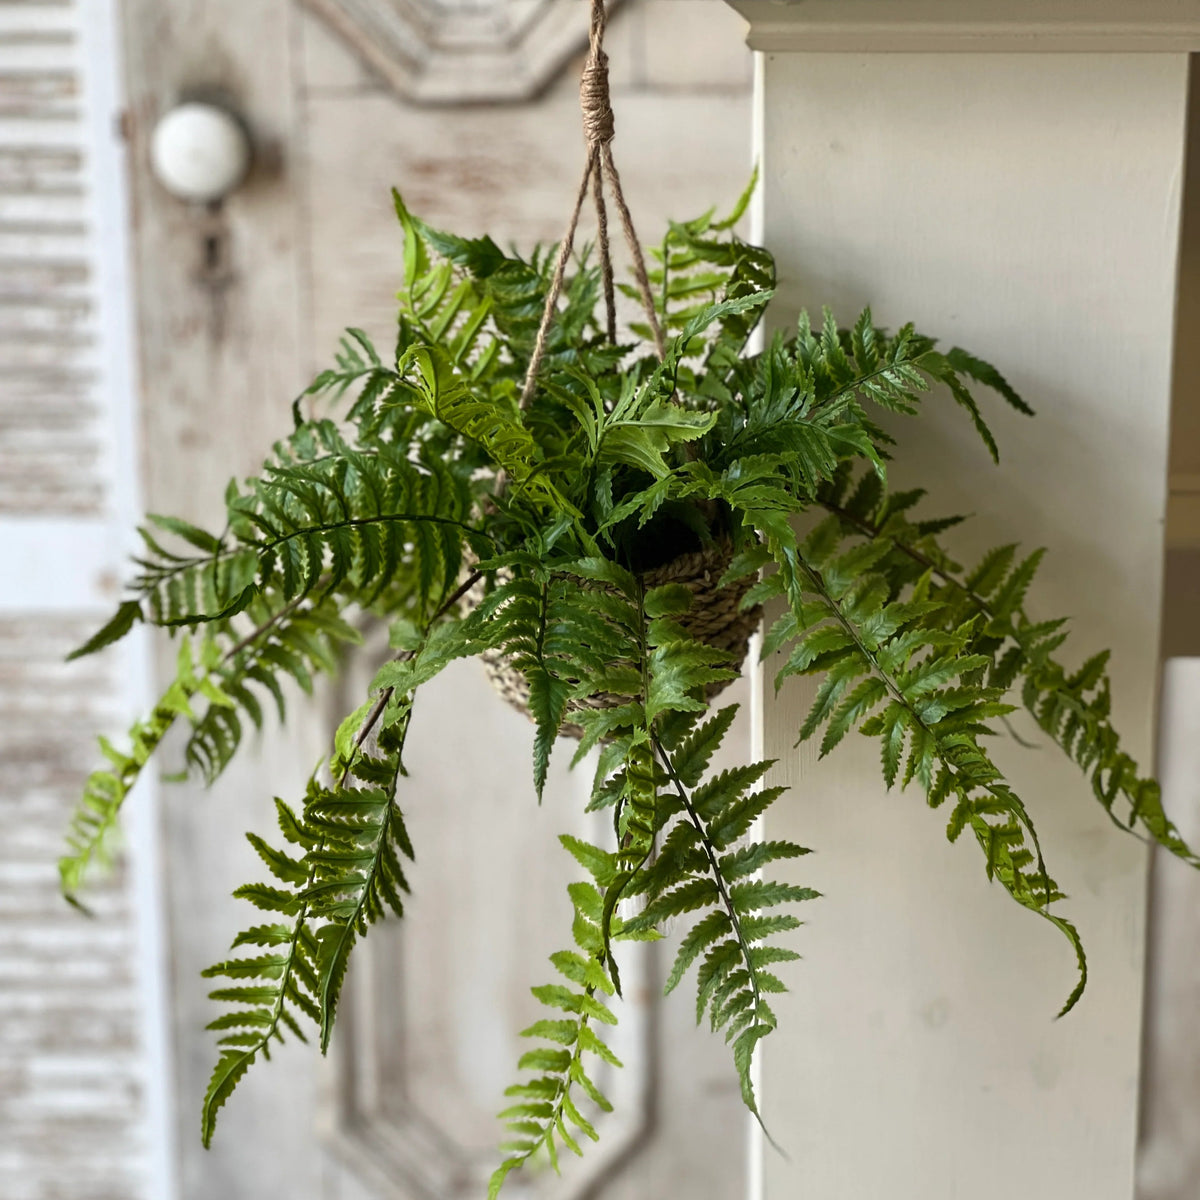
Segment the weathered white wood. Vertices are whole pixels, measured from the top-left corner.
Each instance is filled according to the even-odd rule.
[[[501,108],[419,108],[400,101],[311,8],[276,0],[248,5],[234,0],[133,0],[126,4],[137,224],[136,237],[151,507],[211,522],[228,476],[255,468],[271,438],[287,430],[290,399],[318,367],[326,366],[342,325],[356,323],[389,340],[403,257],[389,192],[394,182],[433,223],[529,243],[559,238],[582,159],[577,74],[571,70],[535,102]],[[476,1170],[493,1161],[499,1091],[516,1070],[516,1030],[530,1013],[526,985],[547,981],[545,954],[570,938],[563,880],[572,865],[554,836],[572,826],[578,785],[559,772],[540,812],[528,784],[531,728],[502,707],[470,663],[429,689],[408,804],[419,839],[411,928],[379,929],[381,954],[355,963],[350,986],[376,1024],[373,1077],[348,1085],[308,1047],[288,1046],[247,1076],[224,1111],[212,1152],[199,1150],[196,1114],[215,1050],[201,1027],[213,1014],[199,970],[225,954],[230,936],[253,916],[227,893],[262,870],[240,830],[270,831],[272,795],[296,798],[348,702],[289,696],[291,733],[270,733],[206,795],[191,786],[165,788],[163,826],[171,905],[173,1003],[182,1194],[188,1200],[293,1195],[319,1200],[435,1194],[447,1200],[470,1182],[452,1157],[423,1164],[446,1188],[423,1194],[381,1154],[357,1169],[336,1158],[320,1134],[318,1082],[339,1091],[334,1115],[366,1097],[386,1119],[356,1123],[392,1143],[411,1100],[431,1142],[450,1124]],[[640,1059],[656,1108],[640,1088],[621,1113],[633,1143],[610,1125],[605,1141],[621,1147],[586,1194],[610,1200],[641,1200],[683,1187],[694,1200],[728,1200],[740,1182],[741,1107],[727,1047],[695,1027],[687,998],[679,995],[658,1017],[647,986],[630,999],[658,1022],[659,1052]],[[748,89],[729,86],[710,96],[711,72],[674,82],[663,100],[634,78],[633,62],[648,62],[645,25],[629,22],[630,2],[614,15],[611,33],[622,178],[640,224],[654,238],[666,215],[685,217],[737,196],[750,169]],[[259,168],[217,215],[190,210],[165,196],[149,176],[145,145],[156,116],[181,98],[217,86],[242,111],[254,133],[275,144],[275,170]],[[715,4],[688,7],[686,44],[728,64],[750,54],[727,40],[737,18]],[[445,879],[462,871],[456,853],[479,865],[471,888],[450,895]],[[218,237],[221,271],[200,270],[207,236]],[[439,85],[476,86],[462,62]],[[349,1021],[334,1037],[343,1052],[359,1049]],[[665,976],[666,945],[650,950],[650,968]],[[557,1194],[546,1176],[529,1184],[524,1195]],[[504,844],[520,865],[482,862]],[[488,965],[471,976],[468,952],[481,946]]]
[[[135,254],[147,442],[153,449],[146,462],[148,503],[203,520],[223,511],[221,491],[213,488],[214,455],[222,458],[225,478],[254,470],[279,430],[290,401],[306,380],[297,353],[298,300],[302,265],[300,221],[303,173],[292,98],[291,5],[285,0],[269,0],[246,7],[235,0],[173,0],[170,4],[136,1],[125,6],[130,138],[134,173]],[[248,179],[215,213],[169,196],[148,170],[148,143],[157,119],[183,98],[217,97],[246,115],[256,146],[256,161]]]
[[[177,513],[205,525],[223,518],[222,493],[228,478],[256,470],[272,441],[287,429],[290,400],[306,382],[298,337],[303,306],[302,161],[293,105],[293,6],[286,0],[170,0],[133,0],[123,5],[134,223],[133,246],[143,404],[145,500],[150,511]],[[213,1015],[201,969],[226,955],[231,934],[245,925],[246,909],[228,895],[234,886],[257,876],[260,864],[238,831],[270,829],[272,795],[297,795],[326,735],[325,726],[294,693],[288,733],[263,737],[258,756],[236,766],[212,795],[194,783],[163,788],[162,811],[176,1077],[175,1112],[182,1196],[292,1195],[319,1197],[320,1160],[312,1141],[290,1154],[295,1130],[313,1127],[312,1065],[304,1052],[274,1055],[271,1068],[243,1084],[240,1111],[225,1110],[222,1133],[211,1152],[203,1151],[198,1136],[200,1104],[213,1062],[213,1044],[202,1028]],[[168,195],[149,170],[149,141],[157,119],[182,99],[218,97],[246,116],[258,158],[246,182],[215,212]],[[160,680],[173,670],[174,645],[157,642]],[[179,755],[177,740],[166,755]]]
[[[529,99],[552,80],[586,40],[589,14],[582,0],[412,0],[402,5],[390,0],[305,0],[398,95],[417,103],[509,102]]]
[[[750,46],[761,51],[855,52],[1075,52],[1081,51],[1185,53],[1200,46],[1200,12],[1193,0],[730,0],[752,23]]]
[[[491,233],[502,245],[512,241],[524,247],[561,238],[565,220],[563,199],[577,183],[583,155],[576,78],[566,76],[534,106],[478,108],[455,120],[447,110],[404,106],[383,90],[322,92],[309,98],[308,135],[314,169],[310,202],[314,288],[309,367],[324,366],[344,325],[354,323],[388,341],[394,319],[394,295],[402,265],[402,242],[391,199],[390,187],[399,187],[408,206],[438,227],[473,234]],[[748,138],[749,90],[713,95],[697,81],[696,89],[662,93],[631,86],[614,93],[617,162],[640,235],[648,244],[660,240],[667,218],[689,219],[713,205],[731,207],[748,180],[753,163]],[[635,11],[631,7],[614,18],[614,34]],[[714,9],[725,19],[715,23],[717,32],[729,31],[729,13]],[[696,132],[703,131],[703,150],[688,151]]]
[[[966,560],[988,545],[1019,539],[1051,550],[1030,605],[1039,616],[1071,615],[1075,656],[1112,646],[1116,719],[1134,755],[1149,766],[1152,741],[1187,63],[1184,55],[767,55],[763,61],[763,237],[779,259],[780,291],[771,319],[786,325],[801,305],[833,304],[846,322],[868,301],[883,324],[906,320],[995,361],[1040,412],[1032,422],[988,404],[1003,454],[997,470],[948,398],[934,398],[919,423],[892,422],[902,440],[892,474],[898,486],[926,485],[935,511],[977,513],[964,535],[950,539]],[[1078,1010],[1058,1024],[1050,1020],[1072,985],[1072,955],[1057,934],[987,885],[976,846],[944,843],[945,814],[930,814],[917,794],[882,794],[875,746],[844,746],[827,762],[791,747],[811,691],[790,685],[774,700],[768,663],[764,683],[764,748],[795,792],[769,818],[767,832],[816,848],[796,875],[825,894],[796,943],[806,956],[795,991],[779,1003],[780,1031],[764,1044],[763,1094],[769,1126],[791,1159],[765,1152],[766,1197],[1001,1200],[1017,1187],[1032,1200],[1128,1200],[1132,1193],[1141,1004],[1146,853],[1113,829],[1077,772],[1053,748],[996,750],[1038,822],[1047,856],[1090,951],[1092,982]]]
[[[66,664],[62,658],[104,620],[113,602],[135,485],[136,445],[123,267],[121,150],[115,132],[117,68],[111,52],[116,22],[108,0],[48,5],[18,0],[0,12],[0,246],[0,672],[0,802],[8,824],[0,855],[0,1194],[8,1200],[37,1200],[68,1195],[105,1200],[172,1200],[162,1043],[161,971],[156,923],[154,841],[138,836],[145,825],[134,820],[126,866],[95,888],[93,922],[68,907],[59,894],[56,865],[69,815],[97,758],[93,732],[116,734],[148,703],[138,638],[98,659]],[[147,816],[147,788],[129,806]]]

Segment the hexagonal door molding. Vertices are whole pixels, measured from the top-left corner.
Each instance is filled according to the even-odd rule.
[[[534,97],[587,41],[588,0],[304,0],[310,8],[322,16],[401,97],[412,102],[432,104],[522,100]]]
[[[569,746],[559,745],[541,809],[526,782],[532,727],[493,693],[478,662],[456,663],[422,689],[413,717],[401,804],[417,856],[405,869],[412,887],[404,920],[385,919],[357,946],[341,1004],[319,1111],[325,1143],[377,1195],[398,1200],[478,1200],[496,1163],[504,1087],[518,1080],[517,1058],[529,1046],[517,1032],[545,1013],[529,995],[529,985],[550,982],[555,974],[545,957],[570,943],[570,907],[565,884],[578,877],[578,866],[557,841],[564,831],[599,842],[612,833],[610,814],[583,812],[592,774],[586,766],[568,774]],[[621,945],[624,1000],[616,1004],[620,1024],[605,1037],[625,1068],[616,1071],[595,1059],[593,1077],[614,1104],[613,1113],[591,1113],[601,1138],[581,1159],[562,1152],[562,1179],[547,1171],[522,1171],[509,1185],[513,1200],[596,1196],[602,1180],[637,1153],[653,1133],[656,1084],[657,947],[643,942]],[[385,630],[375,629],[331,698],[335,721],[358,704],[378,664],[390,657]]]

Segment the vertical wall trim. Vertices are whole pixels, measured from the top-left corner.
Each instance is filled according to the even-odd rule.
[[[765,209],[764,201],[765,187],[764,85],[765,59],[763,52],[753,52],[754,68],[752,114],[752,151],[759,180],[750,205],[750,241],[758,245],[764,245]],[[749,654],[750,713],[751,721],[751,762],[765,758],[764,715],[765,676],[760,656],[761,632],[753,639]],[[764,1157],[766,1146],[762,1125],[750,1116],[746,1146],[746,1200],[765,1200]],[[762,1057],[761,1050],[752,1066],[752,1083],[761,1108],[764,1112]],[[761,325],[754,333],[749,347],[751,351],[762,350],[763,332]],[[760,818],[752,835],[756,840],[763,836],[763,822]]]
[[[130,263],[130,218],[126,145],[120,134],[123,93],[117,0],[90,0],[81,6],[89,206],[100,303],[98,307],[110,485],[108,509],[110,561],[123,562],[132,547],[132,531],[141,514],[140,438]],[[177,1192],[162,882],[158,830],[158,792],[154,771],[144,775],[129,804],[126,821],[131,895],[133,900],[144,1088],[142,1119],[149,1200],[174,1200]],[[144,712],[152,702],[151,658],[147,630],[137,629],[123,643],[123,709]]]

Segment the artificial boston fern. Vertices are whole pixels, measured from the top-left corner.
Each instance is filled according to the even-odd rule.
[[[1059,660],[1064,623],[1031,616],[1025,601],[1039,559],[1003,546],[963,571],[939,540],[959,519],[917,519],[918,493],[889,494],[885,475],[894,440],[872,418],[876,411],[915,416],[928,389],[946,387],[996,454],[972,387],[981,383],[1023,413],[1028,409],[995,369],[959,349],[945,352],[909,326],[888,335],[864,312],[850,329],[827,316],[750,353],[747,342],[772,293],[772,259],[731,232],[740,212],[671,226],[647,275],[663,347],[649,324],[627,345],[605,336],[603,266],[576,260],[554,305],[556,262],[433,230],[395,200],[406,251],[395,354],[386,362],[358,330],[293,409],[294,427],[254,478],[229,486],[225,529],[212,534],[175,519],[152,517],[128,600],[79,654],[97,651],[146,621],[181,637],[177,676],[126,752],[103,743],[112,766],[89,779],[62,864],[63,889],[74,899],[137,776],[175,722],[187,726],[187,767],[215,781],[273,699],[283,717],[283,683],[333,671],[365,612],[389,622],[396,658],[380,670],[360,708],[347,716],[298,810],[277,801],[284,850],[250,835],[274,882],[247,885],[238,894],[270,916],[234,939],[261,952],[217,964],[220,1054],[204,1106],[204,1138],[247,1067],[309,1019],[326,1048],[352,947],[388,909],[400,916],[405,888],[404,743],[423,685],[455,658],[478,656],[509,681],[533,720],[533,786],[540,795],[556,737],[569,730],[595,767],[589,807],[612,815],[607,846],[562,839],[587,876],[571,887],[573,948],[552,956],[560,981],[533,989],[548,1014],[524,1032],[538,1043],[519,1062],[526,1079],[510,1089],[506,1151],[490,1192],[525,1161],[595,1137],[594,1113],[608,1104],[591,1077],[595,1060],[617,1065],[602,1036],[621,990],[615,942],[657,937],[665,921],[689,921],[666,988],[695,970],[697,1016],[726,1034],[749,1108],[753,1050],[776,1025],[770,998],[786,986],[775,968],[798,956],[786,939],[811,891],[763,872],[808,851],[791,843],[756,839],[754,825],[783,789],[762,786],[771,763],[708,770],[734,714],[712,700],[741,667],[740,644],[717,627],[772,608],[763,653],[786,653],[780,676],[816,674],[822,682],[799,734],[831,752],[854,730],[878,740],[885,785],[917,783],[932,807],[946,806],[950,840],[972,833],[990,878],[1065,934],[1081,968],[1072,1006],[1087,979],[1082,945],[1042,856],[1032,816],[986,749],[1018,699],[1087,775],[1097,799],[1116,821],[1197,862],[1163,813],[1156,784],[1140,775],[1111,725],[1104,656],[1072,672]]]

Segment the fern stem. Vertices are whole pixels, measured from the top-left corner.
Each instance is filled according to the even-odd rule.
[[[943,583],[954,587],[966,595],[980,611],[989,617],[993,617],[993,611],[988,601],[934,560],[908,543],[889,537],[893,544],[913,561],[929,570]],[[842,507],[825,501],[817,500],[818,506],[853,527],[857,532],[876,541],[885,536],[880,527],[862,518],[856,516]]]
[[[331,955],[333,961],[340,961],[347,938],[353,940],[358,933],[360,924],[364,933],[366,929],[364,910],[372,893],[373,881],[377,878],[388,843],[390,824],[403,758],[403,748],[411,715],[410,706],[399,733],[399,744],[396,749],[396,769],[388,784],[387,799],[373,849],[370,867],[358,888],[358,898],[352,913],[339,923],[341,927],[336,948]],[[331,972],[322,979],[322,986],[318,999],[322,1013],[321,1036],[321,1049],[323,1054],[327,1049],[332,1031],[333,1004],[329,989],[339,987],[340,983]],[[373,724],[388,702],[381,692],[382,703],[376,702]],[[350,769],[348,764],[342,776],[340,787],[344,789]],[[355,753],[361,746],[363,738],[356,742]],[[311,868],[309,887],[313,887],[313,874]],[[386,689],[389,698],[393,689]]]
[[[393,513],[373,517],[353,518],[338,522],[324,523],[300,528],[271,540],[250,543],[248,548],[260,550],[271,550],[296,537],[331,532],[341,529],[362,527],[393,522],[417,523],[421,522],[452,526],[492,541],[491,536],[483,531],[456,519],[423,514]]]
[[[549,1143],[552,1150],[552,1139],[555,1133],[565,1121],[565,1106],[571,1090],[574,1070],[582,1071],[582,1060],[583,1050],[581,1032],[586,1027],[590,1028],[590,1014],[581,1010],[578,1016],[579,1031],[576,1035],[569,1064],[560,1074],[550,1115],[543,1118],[544,1124],[541,1134],[532,1146],[515,1156],[510,1170],[519,1168],[544,1146]],[[584,994],[588,1000],[595,1000],[597,989],[595,985],[585,985]],[[593,957],[603,966],[605,955],[600,953]]]
[[[145,766],[173,726],[181,711],[200,688],[200,680],[193,679],[188,685],[178,680],[169,687],[153,710],[148,720],[136,723],[131,732],[132,750],[115,770],[94,772],[86,783],[83,797],[72,816],[68,834],[69,853],[60,858],[59,865],[62,895],[69,903],[86,913],[91,912],[78,897],[84,878],[118,821],[123,804],[138,781]],[[93,783],[98,780],[108,785],[94,794]],[[174,693],[175,704],[168,703]],[[205,671],[204,680],[211,674]]]
[[[394,522],[413,523],[428,523],[452,526],[494,543],[494,538],[484,530],[452,518],[406,513],[392,513],[373,517],[355,518],[342,521],[305,526],[271,539],[241,543],[213,554],[180,559],[167,567],[156,566],[153,575],[142,575],[136,582],[146,590],[144,584],[148,581],[152,588],[206,563],[216,563],[242,550],[256,551],[260,554],[270,551],[295,538],[330,533],[340,529],[363,527]],[[198,616],[197,621],[205,619]]]
[[[223,666],[252,645],[263,635],[268,632],[303,603],[309,593],[303,593],[289,602],[245,636],[226,652],[222,659]]]
[[[281,974],[278,992],[271,1010],[271,1023],[265,1027],[260,1039],[252,1045],[243,1048],[237,1057],[237,1063],[228,1074],[238,1075],[254,1062],[260,1052],[269,1056],[269,1045],[272,1038],[283,1038],[279,1032],[295,957],[299,953],[298,943],[305,926],[308,907],[306,902],[297,916],[289,944],[287,964]],[[215,1110],[209,1108],[214,1095],[211,1090],[202,1111],[202,1143],[206,1149],[210,1147],[216,1121]],[[314,879],[311,870],[308,881],[310,887]],[[246,1063],[247,1067],[241,1067],[240,1063]]]
[[[394,694],[394,688],[390,686],[382,690],[366,716],[354,742],[352,752],[345,765],[339,783],[339,788],[345,788],[358,754]],[[405,651],[392,661],[404,662],[413,656],[414,651]]]
[[[364,719],[362,726],[356,736],[352,753],[344,769],[339,786],[344,787],[350,774],[355,758],[376,724],[394,694],[395,688],[388,686],[382,690]],[[427,629],[431,627],[455,605],[482,577],[482,572],[476,571],[471,574],[442,604],[429,621]],[[407,649],[396,656],[393,662],[405,662],[411,659],[416,651]]]
[[[634,881],[652,854],[658,826],[657,813],[657,793],[651,798],[655,811],[645,843],[629,853],[634,844],[634,828],[627,824],[625,834],[621,835],[622,816],[629,804],[628,798],[622,795],[614,808],[614,831],[617,841],[617,859],[626,867],[605,890],[601,929],[604,949],[603,956],[608,963],[617,994],[621,995],[619,970],[611,951],[611,921],[617,905],[629,884]],[[645,591],[644,580],[637,576],[638,629],[636,634],[641,680],[641,703],[644,711],[650,690],[649,647],[646,634]],[[632,774],[635,756],[645,744],[639,743],[627,749],[624,766],[628,788],[633,789]],[[653,746],[654,734],[652,723],[646,723],[645,733]],[[653,750],[646,752],[653,775]]]
[[[853,396],[862,391],[863,385],[885,376],[896,369],[897,359],[892,359],[884,362],[879,368],[866,374],[858,376],[831,393],[826,399],[822,408],[826,411],[847,396]],[[912,360],[900,360],[905,363]]]
[[[757,971],[751,957],[750,946],[745,938],[739,915],[732,901],[713,845],[706,828],[695,807],[667,752],[657,737],[652,735],[654,747],[670,777],[680,800],[701,841],[719,895],[729,918],[746,966],[752,989],[756,1014],[763,1005]]]
[[[260,1052],[269,1058],[269,1044],[272,1038],[283,1040],[279,1030],[283,1018],[296,958],[300,953],[299,945],[305,929],[309,910],[309,902],[302,899],[293,922],[286,963],[281,973],[277,993],[270,1012],[270,1020],[257,1041],[240,1052],[230,1051],[236,1055],[231,1066],[222,1073],[221,1069],[228,1061],[222,1054],[203,1101],[201,1117],[202,1142],[206,1149],[210,1147],[216,1124],[216,1112],[228,1097],[228,1093],[223,1094],[218,1079],[226,1081],[232,1078],[235,1084],[240,1075],[252,1065]],[[310,866],[302,895],[315,884],[315,868]],[[305,1040],[302,1034],[296,1031],[301,1040]]]

